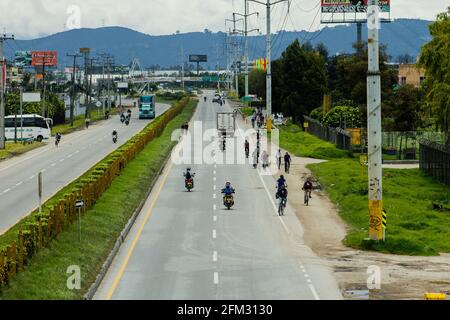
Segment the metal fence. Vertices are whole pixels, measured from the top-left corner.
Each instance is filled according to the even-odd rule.
[[[434,177],[441,182],[450,185],[450,147],[446,147],[442,144],[441,144],[426,140],[422,140],[420,143],[420,166],[421,170]]]
[[[351,150],[351,134],[344,130],[340,128],[334,128],[328,127],[316,120],[305,116],[305,121],[309,123],[308,133],[312,134],[318,137],[323,140],[328,141],[336,145],[337,148],[344,150]]]
[[[383,132],[382,136],[383,146],[384,152],[389,155],[394,156],[400,160],[404,159],[409,160],[419,159],[420,151],[419,152],[420,144],[420,140],[425,140],[432,141],[436,143],[444,143],[445,138],[445,134],[441,132],[421,131],[413,131],[411,132]]]

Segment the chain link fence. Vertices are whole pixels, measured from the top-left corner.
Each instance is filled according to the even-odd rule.
[[[316,120],[306,116],[304,118],[309,125],[308,129],[308,133],[312,134],[323,140],[328,141],[336,145],[336,147],[342,150],[352,150],[351,141],[351,134],[344,130],[340,128],[332,128],[325,125]]]
[[[441,144],[427,140],[421,140],[420,143],[420,166],[421,170],[428,174],[432,176],[441,182],[445,184],[450,185],[450,147],[447,147],[443,144]]]

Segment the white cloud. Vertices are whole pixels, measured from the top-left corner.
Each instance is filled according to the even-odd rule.
[[[63,31],[66,22],[68,18],[67,9],[70,5],[78,5],[81,10],[81,26],[88,28],[102,27],[103,23],[107,26],[121,26],[131,28],[141,32],[154,35],[171,34],[178,30],[182,32],[201,31],[206,28],[215,31],[225,31],[225,19],[230,18],[233,10],[243,12],[244,0],[128,0],[122,1],[98,0],[0,0],[0,30],[16,34],[18,38],[27,39]],[[273,23],[272,27],[275,32],[283,27],[288,30],[316,30],[321,27],[320,22],[320,15],[316,15],[319,9],[319,0],[292,0],[290,16],[283,25],[287,5],[279,4],[273,9]],[[436,14],[445,10],[450,4],[450,0],[392,0],[392,18],[401,17],[427,19],[431,20],[435,18]],[[251,11],[257,10],[261,13],[259,18],[254,17],[250,18],[250,28],[259,28],[265,33],[265,7],[251,3]]]

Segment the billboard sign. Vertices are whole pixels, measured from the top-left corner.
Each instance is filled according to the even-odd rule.
[[[24,91],[23,96],[23,102],[40,102],[41,100],[41,93],[37,92],[39,93],[30,92],[26,93]]]
[[[207,59],[207,55],[189,55],[189,62],[208,62]]]
[[[117,84],[117,88],[120,89],[128,89],[129,84],[127,83],[129,82],[118,82]]]
[[[14,63],[16,67],[21,68],[23,68],[30,67],[32,63],[32,55],[31,51],[16,51],[15,54],[15,59]]]
[[[321,0],[322,13],[363,13],[367,12],[368,4],[368,0]],[[390,0],[380,0],[379,4],[381,12],[390,12]]]
[[[57,66],[57,52],[55,51],[32,51],[32,66],[44,66],[42,65],[49,66]]]

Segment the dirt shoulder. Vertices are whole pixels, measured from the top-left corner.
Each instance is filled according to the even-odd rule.
[[[328,198],[325,192],[314,191],[311,199],[310,206],[306,207],[303,203],[303,193],[300,188],[306,177],[312,174],[305,166],[311,163],[321,162],[320,160],[292,157],[291,172],[286,177],[290,192],[289,201],[305,230],[304,237],[305,243],[332,268],[343,294],[344,298],[349,299],[361,298],[349,292],[355,290],[367,290],[368,266],[378,266],[381,271],[381,289],[370,293],[370,299],[423,299],[424,292],[450,293],[450,254],[446,254],[436,257],[420,257],[402,256],[357,250],[345,246],[341,243],[350,227],[339,217],[337,208]]]

